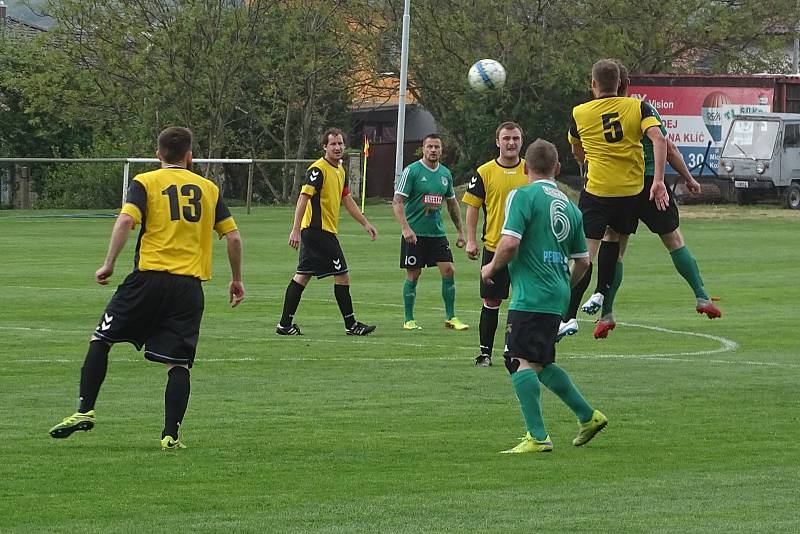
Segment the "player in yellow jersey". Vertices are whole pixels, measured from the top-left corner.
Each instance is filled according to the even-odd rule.
[[[522,127],[513,122],[504,122],[496,129],[496,145],[500,151],[498,157],[480,166],[470,181],[462,200],[467,206],[466,216],[467,240],[465,250],[468,257],[473,260],[478,259],[477,232],[477,224],[481,207],[484,213],[482,266],[490,263],[500,239],[500,235],[504,221],[506,199],[512,190],[527,184],[524,162],[520,155],[523,139]],[[480,295],[483,300],[479,328],[479,354],[474,361],[478,367],[489,367],[492,363],[491,357],[501,301],[509,297],[510,279],[507,266],[495,273],[493,286],[480,281]]]
[[[301,329],[293,321],[303,291],[314,274],[317,278],[334,277],[334,294],[345,324],[346,335],[364,336],[371,333],[377,327],[356,321],[350,296],[348,267],[337,237],[340,206],[344,206],[351,216],[363,226],[374,242],[377,232],[361,212],[350,194],[341,161],[345,145],[343,132],[336,128],[328,128],[322,138],[323,156],[309,167],[297,201],[293,225],[289,238],[289,246],[299,250],[299,260],[296,272],[286,290],[282,315],[275,332],[281,335],[302,335]]]
[[[588,162],[587,182],[581,193],[579,204],[584,220],[584,228],[591,259],[595,258],[606,228],[610,226],[625,236],[635,231],[638,218],[636,209],[638,198],[644,187],[644,158],[641,140],[645,136],[652,141],[655,164],[652,184],[648,196],[659,210],[665,210],[669,203],[669,198],[664,182],[664,169],[667,147],[666,141],[660,129],[661,124],[652,107],[637,99],[617,96],[620,77],[619,65],[614,61],[606,59],[595,63],[592,69],[592,89],[595,99],[575,107],[572,112],[568,138],[577,160]],[[604,297],[611,286],[617,259],[616,254],[608,254],[598,259],[611,265],[599,270],[598,290],[583,306],[584,311],[594,314],[602,305]],[[591,268],[578,285],[573,287],[569,309],[576,309],[591,278]],[[568,323],[559,328],[559,335],[574,333],[577,329],[570,329]]]
[[[90,430],[95,424],[94,406],[107,369],[110,347],[117,342],[131,342],[139,351],[144,347],[144,358],[167,365],[168,378],[165,394],[165,422],[161,437],[162,450],[184,448],[177,435],[188,404],[190,388],[190,369],[194,362],[204,304],[201,282],[210,280],[213,233],[226,238],[232,277],[229,287],[229,302],[235,308],[245,296],[241,275],[242,244],[238,229],[215,184],[191,171],[193,138],[189,129],[172,127],[162,131],[159,137],[157,156],[162,163],[161,169],[136,176],[131,183],[125,203],[112,231],[108,252],[104,264],[95,272],[97,284],[107,285],[114,270],[115,263],[135,225],[141,226],[136,249],[134,269],[117,289],[92,336],[80,378],[80,404],[77,412],[51,429],[50,436],[64,439],[77,430]]]

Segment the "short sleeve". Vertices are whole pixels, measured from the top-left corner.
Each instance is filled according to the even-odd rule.
[[[407,198],[411,195],[413,188],[415,174],[410,166],[404,169],[397,181],[395,185],[395,193]]]
[[[648,103],[644,101],[641,101],[640,108],[642,120],[641,121],[641,130],[643,134],[650,128],[655,126],[661,128],[662,124],[661,123],[660,118],[654,108]]]
[[[462,201],[467,204],[476,208],[480,208],[484,204],[486,195],[484,182],[480,173],[476,172],[470,180],[467,189],[462,198]]]
[[[655,118],[659,121],[660,125],[659,127],[663,135],[666,136],[668,133],[667,129],[664,127],[662,118],[656,109],[648,102],[647,105],[652,111]]]
[[[574,227],[572,231],[572,239],[570,245],[569,254],[571,258],[575,258],[588,257],[589,255],[583,225],[582,213],[572,204],[572,210],[574,214]]]
[[[139,181],[135,179],[130,183],[126,197],[126,202],[121,211],[121,212],[131,216],[136,224],[141,224],[146,216],[147,200],[146,190],[143,184]]]
[[[322,170],[313,166],[308,169],[300,192],[308,195],[313,196],[321,191],[324,179],[324,174]]]
[[[453,185],[453,179],[452,174],[448,173],[447,177],[448,181],[447,190],[445,195],[447,199],[450,199],[455,198],[455,193]]]
[[[530,210],[525,208],[525,195],[519,193],[519,190],[512,190],[509,194],[506,202],[505,213],[505,220],[501,234],[504,235],[510,235],[521,240],[529,223]]]
[[[567,137],[570,144],[577,144],[581,142],[580,134],[579,134],[576,121],[574,117],[574,110],[570,117],[570,124]]]
[[[225,204],[221,197],[219,197],[215,208],[215,221],[214,228],[220,237],[238,228],[228,208]]]

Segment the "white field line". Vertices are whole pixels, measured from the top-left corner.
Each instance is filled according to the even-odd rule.
[[[733,351],[739,347],[735,341],[723,337],[688,331],[675,330],[654,326],[620,322],[621,325],[663,333],[693,336],[713,340],[720,344],[716,349],[687,352],[641,354],[590,354],[559,352],[559,359],[622,359],[679,363],[710,363],[724,365],[737,365],[788,368],[800,368],[800,365],[746,360],[741,361],[718,359],[691,359],[686,356],[701,356]],[[276,342],[289,344],[293,342],[330,344],[339,342],[350,344],[442,349],[471,351],[475,347],[437,344],[360,339],[315,339],[304,336],[300,338],[288,337],[267,337],[249,336],[247,340]],[[318,361],[325,362],[348,361],[410,362],[429,361],[465,361],[463,356],[438,356],[424,359],[416,358],[332,357],[312,357],[297,356],[279,358],[279,361]],[[65,330],[42,328],[0,326],[0,330],[24,332],[78,334],[85,333],[90,336],[88,331]],[[80,363],[80,359],[14,359],[5,361],[9,363]],[[262,359],[254,357],[242,358],[201,358],[197,362],[223,363],[256,362]],[[219,335],[205,331],[200,336],[211,338],[236,340],[241,338],[237,336]],[[114,361],[129,362],[138,362],[143,358],[115,358]]]

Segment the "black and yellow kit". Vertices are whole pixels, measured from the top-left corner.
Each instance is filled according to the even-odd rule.
[[[651,107],[644,102],[634,98],[624,97],[607,97],[595,99],[573,108],[568,138],[571,144],[580,143],[585,151],[588,164],[588,176],[585,190],[590,194],[601,197],[627,197],[636,195],[643,189],[644,169],[644,159],[641,140],[648,128],[661,125]]]
[[[494,252],[500,240],[505,214],[505,205],[508,195],[512,190],[527,184],[527,176],[524,169],[524,160],[520,159],[519,163],[512,167],[504,167],[495,160],[490,161],[478,167],[476,174],[471,178],[466,191],[462,198],[463,202],[475,208],[483,208],[484,216],[483,237],[484,247],[490,251]]]
[[[236,223],[220,197],[218,188],[213,182],[182,168],[163,168],[158,170],[137,175],[131,184],[126,202],[120,212],[130,215],[141,228],[136,250],[135,269],[139,271],[163,271],[171,274],[191,276],[204,281],[211,279],[213,230],[221,236],[237,229]]]
[[[335,234],[337,233],[338,223],[342,198],[350,194],[345,179],[345,172],[341,164],[334,166],[323,157],[312,164],[307,170],[305,180],[300,192],[311,197],[301,222],[301,228],[317,228]]]
[[[145,348],[145,359],[158,362],[191,366],[194,361],[204,307],[204,299],[201,281],[210,279],[213,237],[214,229],[221,236],[237,229],[235,222],[220,196],[217,186],[212,182],[183,168],[168,167],[136,176],[129,187],[127,200],[121,212],[132,217],[141,228],[136,249],[134,270],[118,287],[95,329],[94,336],[112,343],[127,342],[134,344],[137,349]]]

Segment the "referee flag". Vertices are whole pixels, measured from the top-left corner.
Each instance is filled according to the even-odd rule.
[[[363,214],[365,207],[366,190],[367,170],[367,161],[369,154],[369,141],[367,136],[365,132],[364,136],[363,153],[364,156],[363,161],[362,183],[361,202],[361,210]]]

